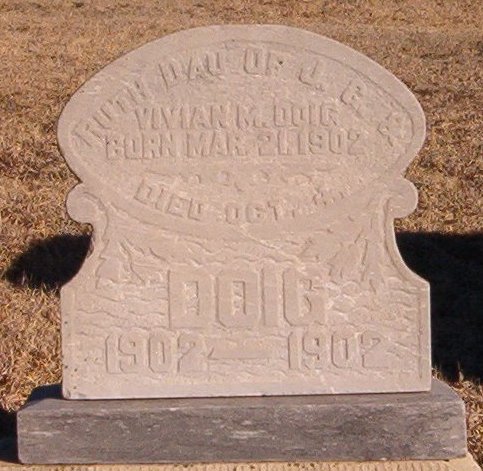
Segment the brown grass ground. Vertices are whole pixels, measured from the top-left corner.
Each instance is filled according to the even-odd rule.
[[[70,221],[63,206],[66,194],[76,181],[56,149],[55,124],[64,103],[86,79],[116,57],[148,41],[180,29],[216,23],[275,23],[297,26],[337,39],[363,52],[393,72],[415,92],[426,112],[429,132],[425,147],[406,175],[419,188],[420,204],[411,216],[397,223],[401,252],[411,267],[432,283],[433,359],[437,374],[447,380],[467,403],[469,448],[481,465],[483,461],[483,335],[483,258],[482,215],[483,159],[481,153],[482,110],[483,4],[480,0],[392,1],[215,0],[211,1],[79,0],[0,0],[0,409],[0,437],[13,430],[14,422],[7,412],[16,410],[36,385],[60,381],[58,287],[77,271],[87,250],[89,228]]]

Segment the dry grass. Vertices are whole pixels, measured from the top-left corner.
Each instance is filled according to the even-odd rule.
[[[421,196],[417,211],[397,224],[401,249],[412,268],[432,282],[434,362],[440,375],[447,379],[467,403],[470,449],[478,461],[483,464],[483,337],[483,263],[482,208],[483,166],[481,132],[482,114],[483,4],[477,0],[342,1],[264,0],[162,1],[56,0],[0,0],[0,272],[0,408],[10,412],[18,408],[35,386],[60,380],[58,287],[76,272],[87,250],[89,228],[70,221],[64,209],[64,197],[75,181],[56,148],[55,123],[65,101],[88,77],[122,53],[155,38],[180,29],[215,23],[277,23],[302,27],[340,40],[363,52],[395,73],[416,93],[428,116],[428,139],[424,150],[408,171],[408,178],[416,184]],[[0,436],[13,425],[0,414]]]

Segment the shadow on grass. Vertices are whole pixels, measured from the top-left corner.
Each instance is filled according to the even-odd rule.
[[[416,273],[430,282],[431,290],[431,320],[433,365],[440,370],[449,381],[457,380],[461,371],[465,378],[481,381],[483,377],[483,233],[466,235],[450,235],[434,233],[413,233],[403,232],[396,235],[400,251],[407,265]]]
[[[0,461],[14,463],[18,463],[17,436],[17,414],[14,412],[7,412],[0,409]],[[60,384],[52,384],[35,388],[28,399],[31,401],[54,397],[59,399],[61,396],[61,388]]]
[[[18,286],[27,286],[31,288],[43,288],[49,290],[59,290],[61,286],[71,280],[79,270],[89,250],[90,244],[90,235],[59,235],[33,243],[26,251],[16,258],[3,276],[10,282]]]
[[[470,235],[447,235],[435,233],[416,233],[402,232],[397,235],[398,246],[403,257],[410,268],[431,283],[432,339],[433,363],[448,380],[456,380],[461,372],[467,379],[483,380],[483,233]],[[90,237],[86,235],[60,235],[36,243],[14,261],[5,274],[6,279],[14,284],[32,287],[42,287],[56,291],[76,274],[88,252],[90,244]]]
[[[12,463],[17,461],[16,434],[16,417],[14,413],[10,413],[0,410],[0,461],[10,462]]]

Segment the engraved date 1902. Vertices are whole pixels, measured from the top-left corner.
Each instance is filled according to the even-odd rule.
[[[209,365],[216,369],[215,365],[219,358],[210,340],[198,333],[181,333],[177,335],[160,330],[154,330],[148,334],[140,331],[113,333],[106,338],[106,350],[107,372],[117,374],[128,373],[175,374],[184,374],[207,371]],[[330,331],[323,329],[294,329],[281,345],[278,355],[272,356],[272,361],[282,361],[288,370],[296,371],[321,370],[336,368],[349,369],[359,368],[368,369],[378,369],[391,367],[389,359],[387,341],[378,332],[366,331],[357,333],[344,329]],[[235,354],[229,359],[233,361],[244,361],[242,351],[239,357]],[[267,356],[259,360],[269,360]]]

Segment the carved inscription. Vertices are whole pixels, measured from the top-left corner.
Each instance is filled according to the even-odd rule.
[[[93,226],[93,249],[79,273],[62,290],[64,393],[68,398],[167,397],[420,391],[430,388],[428,285],[409,271],[400,257],[394,240],[393,219],[408,214],[416,203],[416,192],[402,174],[421,146],[424,135],[424,118],[415,97],[388,72],[345,46],[314,34],[292,28],[256,25],[211,27],[182,32],[145,46],[116,61],[86,83],[65,107],[59,123],[59,144],[68,163],[81,181],[67,199],[70,215]]]
[[[106,361],[107,371],[114,374],[131,373],[138,373],[148,371],[154,374],[176,371],[182,373],[189,373],[195,371],[204,371],[206,366],[207,354],[204,339],[200,335],[181,333],[177,338],[167,332],[155,331],[146,336],[138,332],[131,332],[112,334],[106,338]]]
[[[239,345],[230,353],[220,353],[218,348],[207,349],[207,344],[216,343],[206,332],[209,327],[217,325],[221,328],[251,330],[257,328],[287,326],[287,352],[282,356],[288,359],[288,367],[293,370],[361,367],[382,369],[392,367],[388,354],[387,344],[383,335],[374,331],[357,332],[350,328],[331,330],[327,325],[324,289],[314,286],[314,281],[292,269],[287,270],[282,274],[276,272],[273,267],[266,267],[259,273],[248,270],[221,271],[215,277],[203,270],[178,272],[170,271],[168,275],[169,323],[173,329],[194,329],[198,331],[188,334],[184,332],[177,336],[168,331],[118,333],[108,336],[106,341],[107,371],[111,373],[133,373],[143,371],[180,373],[206,370],[207,361],[224,359],[247,360],[247,356],[239,349],[248,347]],[[263,354],[253,356],[247,355],[252,359],[269,357]]]
[[[202,105],[195,106],[184,104],[169,107],[153,106],[133,109],[138,130],[127,134],[111,132],[105,136],[105,155],[107,160],[145,160],[214,159],[222,157],[237,158],[259,156],[278,156],[299,155],[304,156],[358,154],[364,150],[359,144],[361,129],[344,127],[340,124],[339,111],[336,103],[315,103],[299,104],[282,102],[263,106],[227,102],[222,104]]]
[[[222,360],[240,361],[269,359],[270,353],[260,348],[251,348],[247,344],[237,345],[230,350],[220,346],[216,347],[217,339],[190,333],[182,333],[177,337],[169,332],[154,331],[147,335],[139,332],[114,333],[106,338],[106,365],[108,373],[116,374],[149,372],[151,374],[162,373],[181,374],[206,371],[210,363]],[[343,330],[330,331],[319,328],[317,331],[311,330],[305,332],[299,329],[293,330],[286,339],[288,367],[293,370],[326,370],[331,368],[346,369],[357,367],[377,369],[382,370],[393,366],[387,360],[387,353],[384,349],[385,340],[382,335],[368,331],[360,333]],[[209,349],[206,345],[213,345]]]
[[[319,287],[314,289],[313,281],[291,269],[283,272],[283,282],[279,282],[280,277],[273,269],[265,268],[259,273],[248,270],[221,271],[216,277],[202,271],[181,273],[170,271],[169,278],[170,322],[173,327],[205,328],[216,319],[213,313],[217,313],[216,320],[225,327],[242,328],[253,328],[262,324],[269,326],[278,325],[280,320],[275,317],[275,313],[283,312],[285,320],[290,325],[297,326],[315,324],[325,324],[325,311],[323,290]]]

